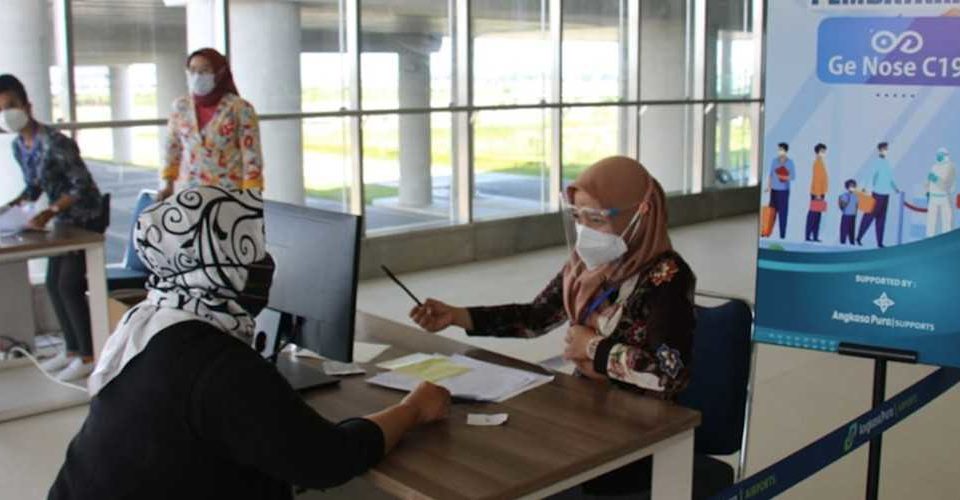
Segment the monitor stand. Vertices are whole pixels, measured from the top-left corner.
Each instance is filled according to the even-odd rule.
[[[295,358],[289,355],[281,354],[276,357],[276,367],[278,371],[290,384],[296,391],[305,391],[317,388],[332,386],[337,384],[341,381],[337,378],[326,375],[321,369],[299,361]]]

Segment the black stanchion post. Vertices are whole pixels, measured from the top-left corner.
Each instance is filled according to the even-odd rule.
[[[877,500],[879,489],[880,470],[882,442],[882,434],[872,439],[869,444],[869,450],[867,476],[866,493],[865,498],[868,500]],[[887,363],[886,359],[877,358],[875,361],[873,383],[872,408],[876,408],[883,404],[885,400],[886,376]]]
[[[886,375],[887,362],[892,361],[908,363],[917,363],[918,356],[916,352],[845,343],[841,343],[838,348],[838,354],[873,359],[875,364],[874,369],[873,391],[872,396],[872,408],[877,408],[885,402]],[[869,500],[877,500],[878,496],[881,456],[882,436],[878,436],[870,440],[869,448],[866,493],[865,498]]]

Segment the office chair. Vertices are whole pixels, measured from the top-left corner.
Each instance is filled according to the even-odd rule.
[[[752,356],[753,309],[746,301],[705,292],[698,292],[698,296],[727,301],[716,307],[696,306],[697,324],[694,335],[692,373],[689,385],[677,398],[678,403],[701,412],[703,422],[695,431],[694,444],[693,499],[708,498],[734,483],[742,474],[745,461],[745,437],[748,415],[748,401]],[[649,458],[628,465],[631,487],[624,489],[623,481],[591,481],[583,485],[583,493],[588,496],[608,497],[626,495],[630,498],[649,498],[652,473],[652,462]],[[741,451],[739,470],[710,455],[729,455]]]
[[[142,211],[155,202],[156,192],[149,190],[141,191],[134,207],[131,224],[128,233],[128,238],[124,253],[124,258],[122,263],[118,265],[108,265],[107,270],[107,287],[110,292],[125,289],[141,289],[145,286],[149,273],[147,269],[142,263],[136,253],[133,240],[133,233],[138,218]]]

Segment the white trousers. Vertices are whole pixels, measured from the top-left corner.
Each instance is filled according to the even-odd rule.
[[[941,195],[931,194],[927,214],[927,237],[931,237],[943,233],[953,230],[954,210],[951,204],[951,197],[948,195]],[[938,218],[940,222],[940,229],[938,232]]]

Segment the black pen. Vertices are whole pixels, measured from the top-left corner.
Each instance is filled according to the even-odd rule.
[[[396,284],[404,290],[410,298],[414,300],[418,306],[423,306],[420,300],[384,265],[380,265],[381,269],[387,274],[389,278],[393,280]]]
[[[456,395],[451,397],[451,404],[479,404],[492,403],[493,401],[487,399],[483,399],[477,396],[471,395]]]

